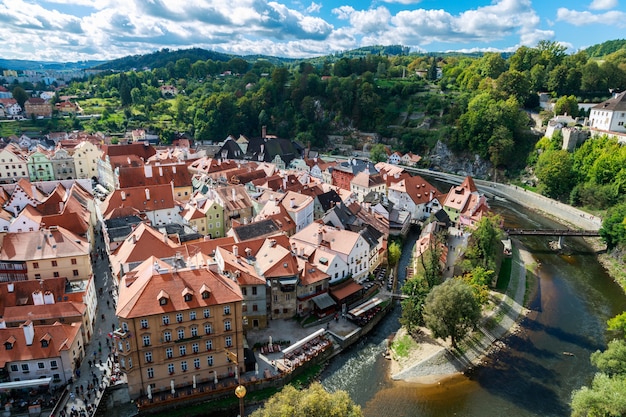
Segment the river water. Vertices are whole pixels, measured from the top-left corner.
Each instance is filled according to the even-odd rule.
[[[538,285],[534,297],[529,303],[530,313],[521,323],[520,331],[504,340],[507,348],[495,354],[469,376],[460,375],[449,378],[436,385],[426,385],[393,381],[388,378],[388,362],[382,356],[386,346],[386,338],[398,329],[399,306],[387,316],[373,332],[350,349],[334,359],[322,375],[322,384],[329,390],[343,389],[362,407],[366,417],[381,417],[508,416],[570,416],[569,403],[572,390],[589,383],[595,371],[589,361],[590,353],[606,346],[606,320],[626,309],[626,297],[620,287],[615,284],[597,261],[592,250],[578,238],[567,238],[565,255],[549,250],[549,237],[523,237],[522,242],[537,260]],[[513,204],[506,203],[506,208],[495,202],[490,202],[493,209],[504,217],[506,227],[538,228],[557,228],[558,224]],[[409,250],[405,250],[401,257],[399,271],[403,271],[410,256]],[[418,237],[413,234],[408,240],[413,241]]]

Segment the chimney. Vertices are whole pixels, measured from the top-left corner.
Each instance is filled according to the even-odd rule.
[[[51,304],[55,304],[55,302],[53,294],[51,291],[45,291],[43,295],[44,304],[51,305]]]
[[[150,192],[148,188],[145,189],[145,194],[146,200],[150,200]]]
[[[33,342],[34,338],[34,329],[32,321],[28,320],[28,321],[21,325],[23,329],[27,347],[28,346],[31,346]]]
[[[32,296],[33,304],[34,305],[41,305],[45,304],[44,302],[44,298],[43,294],[40,290],[36,290],[30,295]]]
[[[295,208],[295,198],[291,198],[290,201],[290,208],[293,208],[291,209]]]
[[[122,201],[125,201],[126,199],[126,195],[125,191],[121,191],[121,197]]]
[[[144,174],[146,178],[151,178],[153,175],[153,169],[152,165],[144,165]]]
[[[232,201],[235,201],[236,199],[236,192],[235,188],[233,188],[231,189]]]
[[[262,128],[262,137],[263,139],[266,138],[267,130],[266,125],[263,125]]]
[[[237,257],[238,257],[238,246],[234,245],[233,244],[232,251],[234,256]]]
[[[162,166],[159,166],[159,176],[162,177],[163,175],[163,170]]]
[[[287,187],[287,178],[285,177],[283,177],[283,190],[286,191]]]
[[[137,236],[134,234],[132,234],[132,243],[135,244],[136,244],[137,240]]]
[[[172,170],[173,174],[176,174],[176,166],[172,166]]]
[[[320,228],[317,233],[317,244],[318,246],[322,244],[323,238],[323,233],[321,229],[322,228]]]

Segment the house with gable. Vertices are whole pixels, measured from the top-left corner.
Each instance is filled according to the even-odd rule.
[[[73,179],[77,178],[74,163],[74,159],[70,153],[66,149],[60,148],[55,149],[50,158],[54,175],[54,179],[58,180]]]
[[[51,103],[39,97],[31,97],[24,103],[25,113],[27,118],[35,117],[38,118],[50,118],[52,114],[52,107]]]
[[[145,164],[141,166],[121,166],[117,172],[119,188],[123,189],[126,188],[155,185],[173,184],[175,198],[178,201],[184,202],[190,199],[193,191],[191,175],[187,169],[187,165],[183,162],[179,163],[153,164]]]
[[[589,125],[592,130],[606,132],[626,133],[626,91],[614,95],[611,98],[591,108],[589,118]]]
[[[442,208],[441,201],[443,197],[440,191],[429,183],[421,176],[409,176],[389,186],[388,191],[388,198],[390,202],[394,204],[394,208],[405,210],[411,213],[411,218],[415,221],[422,221],[429,217],[431,213],[434,213]]]
[[[172,184],[159,185],[142,187],[135,187],[115,190],[106,197],[100,208],[104,219],[109,219],[117,216],[116,212],[121,213],[125,212],[124,208],[137,210],[150,221],[153,226],[159,226],[173,223],[176,224],[182,224],[181,210],[174,200],[174,194]]]
[[[407,153],[403,155],[400,161],[401,164],[412,167],[418,166],[417,165],[422,158],[418,155],[414,154],[410,152],[407,152]]]
[[[251,220],[254,214],[253,209],[253,203],[248,194],[244,185],[231,185],[229,186],[212,188],[207,197],[214,199],[216,203],[220,205],[224,211],[222,221],[218,221],[220,225],[224,227],[224,232],[230,230],[233,221],[242,222],[244,219]]]
[[[28,169],[28,157],[15,143],[10,143],[0,151],[0,182],[5,183],[11,183],[23,178],[29,178]]]
[[[122,166],[130,166],[134,164],[137,166],[143,166],[145,161],[157,153],[155,149],[152,145],[146,143],[131,143],[133,144],[113,145],[101,145],[102,152],[100,157],[97,161],[98,179],[101,184],[110,190],[112,190],[118,187],[117,175],[114,170]]]
[[[389,155],[388,160],[387,162],[390,164],[396,165],[400,163],[402,159],[402,155],[400,152],[396,151],[395,151]]]
[[[218,204],[215,200],[207,198],[197,193],[191,199],[185,206],[185,210],[181,213],[183,220],[199,233],[213,238],[225,236],[224,227],[224,211],[222,206]]]
[[[95,144],[88,140],[83,140],[74,146],[73,152],[71,154],[74,160],[75,171],[76,173],[76,178],[83,179],[87,179],[98,178],[98,160],[100,160],[102,156],[102,151]]]
[[[378,193],[384,193],[386,188],[384,179],[379,172],[373,173],[368,170],[359,172],[350,182],[350,189],[357,201],[362,202],[368,194],[373,192]]]
[[[37,149],[28,156],[27,165],[30,181],[51,181],[55,179],[54,171],[52,161],[51,162],[52,153],[37,145]]]
[[[480,194],[472,178],[468,175],[459,186],[452,187],[446,196],[443,203],[443,208],[446,212],[450,220],[451,224],[457,227],[471,226],[480,219],[481,216],[489,210],[485,196]]]
[[[46,197],[45,193],[44,193],[27,179],[21,178],[15,185],[12,191],[9,192],[10,196],[9,200],[4,205],[5,209],[17,216],[27,204],[35,207],[41,203]]]
[[[58,322],[51,325],[34,325],[32,321],[28,320],[19,327],[0,327],[0,338],[3,342],[4,346],[0,362],[0,366],[8,376],[9,381],[17,381],[40,380],[45,386],[45,382],[49,382],[52,387],[62,388],[71,381],[75,370],[85,356],[85,342],[81,335],[79,323],[65,324]]]

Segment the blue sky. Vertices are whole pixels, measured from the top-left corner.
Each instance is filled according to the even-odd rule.
[[[7,59],[32,59],[50,61],[106,60],[128,55],[148,53],[164,48],[177,49],[196,47],[237,54],[262,54],[289,57],[312,57],[374,44],[399,44],[411,47],[412,51],[513,51],[521,45],[534,46],[543,39],[560,42],[572,52],[597,43],[626,37],[626,7],[617,0],[571,0],[567,2],[524,0],[363,0],[359,1],[335,0],[6,0],[0,0],[0,57]]]

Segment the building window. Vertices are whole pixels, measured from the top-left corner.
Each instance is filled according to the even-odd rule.
[[[151,363],[152,361],[152,352],[145,352],[145,362],[147,363]]]
[[[241,287],[241,291],[243,296],[247,296],[247,288],[245,287]]]
[[[166,347],[166,358],[171,359],[173,356],[173,349],[168,347],[167,349]]]
[[[50,365],[52,370],[53,369],[57,369],[58,367],[57,361],[55,360],[51,360]]]
[[[184,297],[184,301],[186,302],[190,302],[192,299],[192,295],[190,294],[185,294]]]
[[[195,369],[199,369],[200,367],[200,360],[199,358],[195,358],[193,362],[194,362],[194,365]]]
[[[168,315],[164,315],[163,317],[162,315],[162,324],[164,325],[168,325],[170,322],[169,317]]]
[[[211,324],[206,324],[204,325],[205,333],[206,334],[211,334],[212,332],[212,328]]]
[[[147,368],[147,377],[151,379],[152,378],[154,378],[154,369],[152,368]]]
[[[71,264],[74,265],[78,264],[77,263],[77,260],[74,258],[71,259]]]
[[[224,327],[225,331],[230,331],[231,329],[231,322],[230,320],[226,320],[224,323]]]
[[[204,318],[209,318],[210,316],[210,309],[206,308],[203,312]],[[204,295],[205,293],[203,293],[203,297],[204,299]],[[207,295],[209,293],[207,292],[206,292]]]
[[[176,315],[176,319],[178,323],[182,322],[183,320],[183,314],[181,313],[177,313]]]
[[[257,295],[257,288],[258,287],[254,286],[252,288],[252,295]]]
[[[174,374],[174,365],[170,363],[169,365],[168,363],[168,370],[169,374]]]
[[[193,326],[192,328],[191,326],[191,336],[194,337],[198,336],[198,330],[197,326]]]
[[[141,318],[140,323],[142,329],[147,329],[148,327],[148,320],[146,319],[142,319]]]
[[[38,368],[40,369],[44,369],[45,366],[43,362],[38,362]]]
[[[17,372],[18,370],[18,366],[16,364],[12,364],[11,367],[11,371],[13,372]]]
[[[167,342],[171,342],[172,338],[171,333],[171,331],[165,331],[164,334],[164,341]]]
[[[151,342],[150,337],[149,335],[144,335],[143,338],[143,342],[144,346],[150,346]]]
[[[213,346],[212,344],[212,340],[208,340],[205,342],[206,350],[208,351],[212,350]]]
[[[197,343],[193,343],[192,346],[192,352],[194,353],[198,353],[199,351],[199,344]]]
[[[53,267],[57,267],[58,265],[56,260],[55,260],[51,261],[52,268]]]
[[[213,366],[214,360],[213,361],[213,357],[212,355],[207,357],[207,362],[208,366]]]
[[[163,297],[159,299],[159,303],[162,307],[163,306],[167,304],[167,298],[165,297]]]
[[[230,313],[230,307],[228,304],[226,307],[225,305],[223,309],[224,315],[229,315]]]
[[[56,278],[60,277],[59,272],[56,272],[56,270],[53,274],[54,277]]]
[[[181,370],[184,372],[186,372],[188,368],[187,363],[187,361],[182,361],[181,364]]]
[[[28,373],[29,371],[29,365],[27,364],[22,364],[21,367],[23,373]]]
[[[191,311],[189,314],[189,319],[192,320],[196,320],[196,311]]]
[[[77,270],[73,270],[73,275],[74,277],[79,276],[79,271]]]
[[[132,360],[132,358],[128,358],[128,367],[131,368],[133,367]]]
[[[38,262],[34,262],[33,264],[33,268],[36,269],[40,268],[39,267],[39,263]]]
[[[177,334],[178,332],[178,339],[184,339],[185,337],[185,330],[183,329],[178,329]]]
[[[228,347],[232,347],[232,338],[231,336],[227,336],[226,338],[225,336],[225,346]]]
[[[37,280],[41,280],[41,274],[35,274],[35,279]]]
[[[253,312],[257,312],[258,310],[258,308],[257,304],[253,304],[252,309]]]
[[[184,345],[180,345],[179,348],[179,355],[181,356],[185,356],[186,354],[186,346]]]
[[[124,332],[128,332],[128,324],[126,322],[122,322],[122,328]]]

